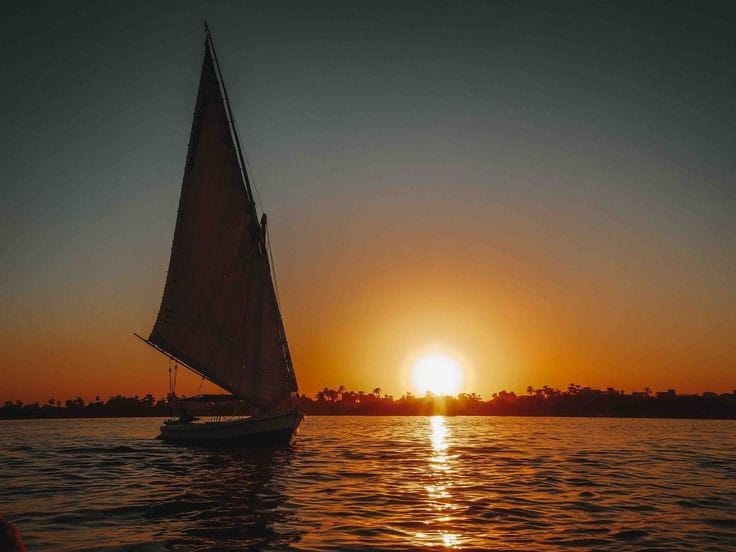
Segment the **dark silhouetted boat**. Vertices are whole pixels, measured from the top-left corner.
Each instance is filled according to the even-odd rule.
[[[140,338],[168,357],[175,367],[170,396],[174,396],[176,367],[180,364],[231,393],[233,399],[244,402],[250,415],[201,423],[187,411],[161,425],[160,439],[186,444],[253,446],[263,444],[288,443],[305,416],[296,406],[297,384],[281,315],[273,276],[265,213],[259,221],[248,171],[210,32],[205,22],[205,50],[189,143],[167,277],[158,316],[148,339]]]

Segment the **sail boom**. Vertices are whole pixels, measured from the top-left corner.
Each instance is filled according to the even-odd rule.
[[[217,378],[213,378],[210,374],[201,372],[191,365],[186,361],[175,354],[170,352],[156,344],[134,332],[133,335],[160,353],[201,377],[230,392],[239,399],[245,400],[245,398],[237,394],[222,383],[217,381]]]

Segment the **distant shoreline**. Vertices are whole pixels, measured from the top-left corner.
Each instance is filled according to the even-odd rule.
[[[343,415],[364,416],[495,416],[671,419],[736,419],[736,392],[726,393],[705,392],[699,395],[678,395],[673,389],[652,393],[649,389],[628,394],[611,388],[599,390],[571,384],[564,392],[547,386],[536,390],[530,386],[524,396],[505,391],[496,392],[487,400],[476,394],[461,393],[457,396],[436,396],[429,393],[421,398],[408,393],[397,399],[384,394],[377,388],[370,392],[325,388],[313,397],[302,395],[295,399],[300,409],[310,415],[339,416]],[[0,419],[51,419],[165,417],[172,415],[172,404],[175,416],[186,410],[198,416],[248,414],[248,406],[231,396],[211,395],[192,397],[171,397],[157,399],[151,394],[141,397],[114,396],[103,402],[98,396],[95,401],[87,403],[80,397],[63,402],[51,399],[46,404],[6,401],[0,409]]]

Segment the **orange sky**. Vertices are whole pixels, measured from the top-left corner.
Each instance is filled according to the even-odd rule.
[[[292,242],[298,238],[273,234],[284,313],[301,391],[310,395],[325,386],[369,390],[377,387],[397,396],[411,389],[405,370],[408,360],[418,351],[434,346],[461,359],[468,375],[463,390],[488,395],[503,388],[523,392],[527,385],[565,387],[568,383],[625,389],[674,387],[683,392],[733,389],[734,323],[733,309],[724,309],[719,296],[706,287],[693,294],[693,272],[672,278],[660,255],[677,264],[677,251],[659,250],[657,255],[638,239],[616,245],[619,257],[599,258],[595,250],[611,240],[604,227],[571,242],[564,215],[546,217],[545,232],[536,233],[539,220],[527,219],[515,235],[493,230],[501,222],[487,219],[471,197],[445,204],[442,233],[437,231],[437,217],[401,217],[382,201],[355,209],[345,232],[351,239],[331,235],[324,249],[318,237],[324,229],[307,227],[298,236],[299,242],[318,244],[306,248]],[[2,399],[40,400],[148,393],[163,395],[167,388],[167,360],[132,336],[133,329],[146,335],[157,310],[166,259],[164,254],[138,278],[131,272],[116,273],[89,266],[99,281],[61,282],[63,290],[35,288],[14,298],[1,338],[4,361]],[[192,394],[199,389],[199,377],[181,377],[180,392]],[[717,282],[721,274],[716,266],[699,277]],[[378,232],[370,221],[381,212],[384,223]],[[101,253],[89,252],[91,263]]]

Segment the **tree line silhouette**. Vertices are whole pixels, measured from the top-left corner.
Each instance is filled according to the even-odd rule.
[[[0,409],[0,418],[69,418],[92,417],[116,417],[165,416],[169,414],[171,410],[169,398],[156,399],[153,395],[148,394],[143,397],[127,397],[119,395],[111,397],[105,402],[101,401],[99,396],[87,403],[79,396],[74,399],[68,399],[63,402],[54,398],[49,399],[43,406],[37,402],[25,404],[21,401],[6,401]]]
[[[699,395],[679,395],[672,389],[655,393],[648,388],[628,394],[610,387],[605,390],[594,389],[571,383],[565,391],[546,386],[539,388],[528,387],[524,396],[505,390],[493,394],[487,401],[476,393],[462,393],[456,396],[439,396],[429,393],[420,397],[408,392],[398,399],[386,394],[382,395],[379,387],[370,393],[349,391],[342,386],[337,389],[324,388],[313,397],[300,396],[300,406],[308,413],[324,415],[494,415],[544,416],[666,417],[677,418],[736,418],[736,392],[719,394],[714,392],[705,392]]]
[[[539,388],[528,387],[525,395],[503,390],[494,394],[487,400],[474,393],[462,393],[456,396],[439,396],[429,393],[423,396],[416,396],[409,392],[397,399],[390,395],[381,393],[381,388],[374,388],[371,392],[347,390],[342,386],[336,389],[326,387],[313,396],[299,395],[298,404],[309,415],[508,415],[531,416],[582,416],[704,418],[736,419],[736,392],[719,394],[714,392],[678,395],[673,389],[654,393],[648,388],[628,394],[610,387],[604,390],[594,389],[572,383],[564,391],[546,386]],[[113,396],[103,403],[99,396],[86,404],[80,396],[62,402],[52,397],[46,404],[6,401],[0,409],[0,419],[23,418],[133,417],[140,416],[166,416],[172,414],[172,404],[181,408],[195,408],[199,415],[235,413],[224,411],[221,406],[201,400],[197,403],[187,403],[187,398],[171,396],[157,399],[150,393],[142,397]],[[242,404],[238,413],[247,413],[247,408]]]

